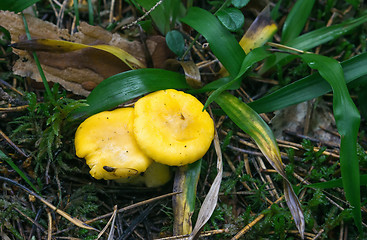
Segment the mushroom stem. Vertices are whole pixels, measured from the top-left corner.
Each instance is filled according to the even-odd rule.
[[[202,159],[191,164],[183,166],[177,168],[175,176],[173,190],[174,192],[178,191],[182,193],[173,196],[173,210],[174,214],[173,233],[175,235],[181,235],[190,234],[192,230],[192,224],[191,217],[194,211],[196,195],[197,185],[199,179]]]

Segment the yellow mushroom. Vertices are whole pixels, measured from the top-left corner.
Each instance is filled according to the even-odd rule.
[[[118,183],[134,185],[144,185],[147,187],[152,188],[161,186],[167,183],[168,183],[172,176],[171,170],[170,170],[169,166],[158,163],[153,161],[153,162],[146,170],[143,174],[136,176],[134,176],[128,179],[115,179]]]
[[[203,110],[203,106],[200,101],[191,95],[177,90],[169,89],[152,93],[138,100],[135,105],[134,110],[135,115],[134,126],[134,132],[135,138],[140,148],[144,153],[155,161],[164,164],[172,166],[182,166],[194,162],[202,157],[207,151],[212,141],[214,134],[214,125],[213,121],[207,112]]]
[[[133,132],[134,112],[133,108],[122,108],[111,111],[107,111],[96,114],[85,120],[77,129],[75,137],[75,141],[76,155],[81,158],[85,158],[87,163],[91,169],[90,174],[97,179],[113,179],[126,178],[137,175],[146,170],[153,161],[140,150],[135,140]]]

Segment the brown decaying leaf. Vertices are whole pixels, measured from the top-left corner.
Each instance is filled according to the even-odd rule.
[[[202,86],[201,77],[199,70],[199,69],[196,64],[192,61],[179,61],[175,59],[167,59],[169,60],[165,61],[164,68],[168,70],[177,71],[179,71],[180,67],[184,70],[186,81],[192,88],[199,88]]]
[[[48,81],[51,82],[59,83],[66,89],[76,94],[87,96],[93,88],[105,78],[130,69],[116,57],[103,51],[90,48],[92,49],[84,49],[72,52],[64,53],[36,52],[39,58]],[[26,16],[27,21],[32,39],[52,39],[65,40],[90,45],[101,44],[105,44],[118,47],[124,50],[142,62],[145,63],[145,53],[142,44],[138,41],[130,41],[117,33],[113,34],[102,28],[97,26],[92,26],[84,22],[80,22],[79,31],[73,35],[69,34],[67,29],[59,29],[53,24],[31,16]],[[0,11],[0,25],[5,28],[11,33],[12,43],[25,40],[25,31],[23,21],[21,16],[11,12],[5,11]],[[25,77],[29,77],[41,83],[42,81],[33,59],[30,54],[26,51],[15,49],[13,50],[19,57],[13,68],[15,74]],[[172,55],[165,43],[164,37],[160,36],[152,36],[147,39],[146,43],[153,60],[154,67],[163,67],[164,61]]]

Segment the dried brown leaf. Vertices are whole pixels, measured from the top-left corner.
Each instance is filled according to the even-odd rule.
[[[39,58],[47,79],[50,82],[60,83],[66,89],[76,94],[87,96],[94,87],[100,83],[103,79],[123,71],[130,69],[116,57],[100,50],[88,48],[72,52],[64,53],[37,52]],[[145,64],[145,59],[146,53],[142,44],[138,41],[130,41],[123,36],[117,33],[113,34],[102,28],[97,26],[92,26],[84,22],[80,22],[79,31],[73,35],[69,34],[67,29],[59,29],[53,24],[31,16],[26,16],[30,34],[33,39],[48,39],[65,40],[89,45],[104,44],[118,47],[129,53]],[[27,51],[15,49],[13,50],[19,57],[12,69],[15,74],[25,77],[29,77],[39,82],[42,82],[40,75],[32,57]],[[6,11],[0,11],[0,25],[5,28],[11,33],[12,43],[25,40],[25,31],[23,21],[20,15]],[[152,56],[154,67],[162,67],[164,62],[171,54],[166,45],[164,37],[160,36],[152,36],[145,41],[150,55]]]

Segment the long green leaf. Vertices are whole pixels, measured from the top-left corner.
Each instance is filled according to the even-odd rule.
[[[213,91],[232,81],[233,79],[229,77],[224,77],[217,80],[215,80],[205,85],[202,88],[198,89],[194,89],[187,92],[191,94],[195,94]],[[234,81],[228,88],[228,90],[232,90],[239,89],[241,85],[241,82],[239,81]]]
[[[235,38],[219,21],[214,15],[207,11],[203,9],[195,7],[191,7],[188,11],[187,15],[181,19],[182,22],[187,24],[203,35],[208,42],[211,50],[218,59],[232,76],[236,76],[240,70],[245,54],[243,50]]]
[[[290,210],[294,219],[296,225],[303,239],[305,225],[303,213],[298,199],[286,177],[281,159],[280,152],[273,134],[270,128],[258,114],[246,104],[227,92],[223,92],[216,98],[216,102],[234,123],[250,136],[255,142],[268,161],[273,167],[284,179],[284,185],[285,197]]]
[[[357,155],[357,138],[360,121],[360,115],[350,96],[346,85],[342,68],[336,60],[324,56],[313,54],[304,54],[300,57],[312,68],[318,70],[320,74],[331,86],[333,90],[333,111],[338,131],[341,137],[340,150],[340,163],[342,179],[346,197],[352,207],[352,210],[355,222],[360,232],[362,231],[362,220],[360,206],[361,208],[359,166]]]
[[[343,23],[331,26],[318,29],[307,33],[287,42],[287,46],[306,51],[315,47],[326,43],[332,40],[336,39],[354,29],[367,21],[367,14],[359,18],[347,21]],[[274,53],[275,58],[267,61],[264,65],[264,67],[260,70],[260,74],[264,73],[271,69],[277,64],[285,65],[290,61],[296,57],[288,54],[282,53]]]
[[[237,81],[241,80],[241,79],[248,70],[251,67],[256,63],[264,59],[270,55],[269,51],[268,53],[264,48],[257,48],[253,50],[247,55],[242,63],[240,70],[236,77],[234,79],[223,85],[214,91],[209,97],[205,104],[204,108],[208,108],[207,107],[211,102],[215,101],[216,97],[218,97],[219,94],[228,89]]]
[[[20,12],[32,5],[41,0],[1,0],[0,3],[0,10],[5,10],[17,12]]]
[[[250,103],[249,106],[259,113],[271,112],[280,109],[321,96],[331,91],[331,86],[321,77],[319,73],[314,73],[314,74],[299,80],[276,91],[262,98]],[[342,63],[341,63],[344,73],[345,81],[348,83],[356,82],[360,77],[367,75],[367,53],[363,53]]]
[[[325,182],[321,182],[307,185],[304,186],[306,187],[316,188],[323,189],[332,188],[343,187],[343,183],[342,178],[338,178],[340,179],[336,179]],[[367,174],[363,174],[365,175],[360,175],[360,182],[361,186],[363,185],[367,186]]]
[[[90,94],[87,98],[87,103],[89,106],[80,108],[73,112],[69,118],[74,119],[89,116],[102,111],[110,109],[117,106],[122,103],[140,96],[147,93],[159,90],[172,88],[175,89],[188,89],[189,87],[185,80],[184,76],[178,73],[160,69],[137,69],[117,74],[102,81]]]
[[[39,190],[37,189],[29,179],[25,173],[20,169],[19,168],[12,160],[12,159],[5,155],[5,153],[0,150],[0,159],[3,160],[8,163],[11,167],[13,169],[19,174],[22,178],[33,190],[39,194],[40,194]]]
[[[296,1],[292,9],[288,15],[284,23],[282,31],[282,43],[287,43],[288,41],[293,39],[299,35],[304,27],[307,20],[311,12],[313,6],[315,2],[315,0],[298,0],[300,1]]]

